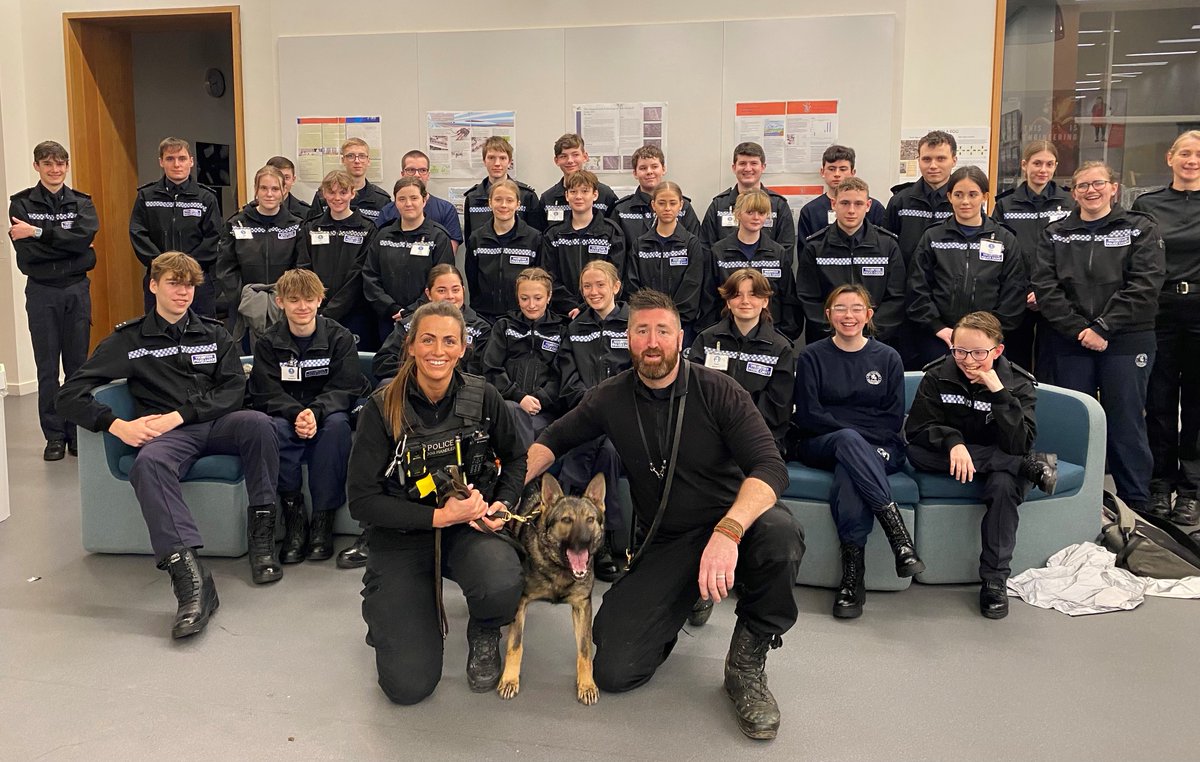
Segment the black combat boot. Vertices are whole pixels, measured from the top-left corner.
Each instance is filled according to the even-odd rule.
[[[283,511],[285,526],[285,533],[281,555],[281,561],[285,564],[294,564],[304,561],[308,553],[307,543],[309,531],[303,496],[300,492],[280,493],[280,501]]]
[[[1058,474],[1057,467],[1058,457],[1055,453],[1030,452],[1024,457],[1019,468],[1019,475],[1027,479],[1047,495],[1053,495],[1056,489]]]
[[[699,597],[694,604],[687,620],[689,625],[695,627],[699,627],[705,625],[711,616],[714,607],[714,603],[711,599],[705,600]]]
[[[780,711],[777,703],[767,686],[765,663],[768,649],[782,645],[778,636],[758,636],[747,628],[743,620],[739,619],[735,627],[725,664],[724,685],[728,696],[734,702],[740,730],[750,738],[764,740],[775,739],[780,722]]]
[[[852,619],[861,616],[865,599],[865,585],[864,581],[865,569],[864,547],[843,543],[841,547],[842,579],[834,601],[832,612],[834,617]]]
[[[1173,523],[1184,526],[1190,526],[1200,523],[1200,506],[1195,496],[1190,496],[1180,495],[1175,498],[1174,508],[1169,518]]]
[[[912,539],[908,532],[896,503],[892,502],[874,511],[894,553],[896,561],[896,572],[899,577],[911,577],[925,570],[925,565],[916,554]]]
[[[1151,498],[1145,512],[1149,515],[1164,519],[1170,519],[1172,511],[1172,500],[1170,491],[1163,491],[1155,490],[1152,485]]]
[[[1009,609],[1006,580],[987,579],[983,581],[980,590],[980,613],[985,617],[991,619],[1001,619],[1007,616]]]
[[[605,539],[594,559],[593,571],[597,580],[612,583],[622,574],[622,565],[623,557],[619,557],[616,548],[614,533],[605,531]]]
[[[360,568],[366,565],[369,553],[367,529],[363,531],[350,547],[339,553],[336,560],[336,567],[346,569]]]
[[[473,618],[468,621],[467,634],[469,651],[466,669],[470,691],[478,693],[493,691],[498,685],[501,673],[501,660],[499,647],[500,635],[500,628],[483,628]]]
[[[262,584],[279,580],[283,575],[282,567],[275,557],[275,508],[272,504],[263,506],[250,506],[248,513],[248,531],[249,559],[252,575],[252,579],[255,584]]]
[[[176,639],[187,637],[200,632],[205,628],[210,617],[219,607],[219,600],[211,575],[201,564],[193,549],[185,548],[175,552],[160,564],[160,568],[166,568],[171,576],[178,607],[171,635]]]
[[[308,560],[315,561],[327,560],[333,556],[334,547],[333,542],[333,530],[335,511],[314,511],[309,528]]]

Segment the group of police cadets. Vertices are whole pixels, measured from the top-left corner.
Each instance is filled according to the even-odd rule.
[[[800,337],[813,346],[831,333],[828,297],[839,285],[860,285],[869,296],[875,340],[896,349],[906,369],[935,373],[954,348],[954,328],[965,316],[986,311],[998,319],[1012,378],[1031,375],[1100,397],[1108,416],[1109,465],[1122,498],[1182,524],[1196,524],[1200,423],[1197,297],[1200,288],[1200,131],[1181,134],[1166,157],[1174,181],[1122,208],[1111,169],[1094,161],[1079,166],[1069,189],[1055,184],[1056,149],[1042,140],[1027,146],[1022,163],[1025,182],[1001,193],[987,216],[988,177],[975,167],[957,168],[954,136],[934,130],[919,141],[917,182],[896,186],[885,206],[855,174],[855,151],[835,144],[824,153],[821,173],[828,191],[802,208],[797,224],[785,199],[761,184],[767,161],[760,145],[742,142],[733,150],[734,185],[712,199],[701,219],[667,172],[662,150],[649,144],[632,155],[638,190],[622,199],[584,167],[589,158],[579,135],[563,135],[553,146],[563,179],[542,194],[508,176],[514,150],[504,138],[490,138],[481,149],[487,176],[466,193],[462,229],[453,206],[427,192],[429,157],[411,150],[390,195],[366,180],[371,148],[356,138],[341,147],[344,169],[328,173],[310,205],[293,196],[294,164],[276,156],[254,175],[254,200],[223,222],[215,193],[193,180],[190,145],[174,137],[160,143],[161,180],[139,187],[129,223],[133,252],[145,266],[146,315],[123,324],[86,360],[90,320],[89,280],[98,218],[89,196],[66,186],[67,151],[50,140],[33,150],[40,183],[13,196],[10,211],[19,267],[27,276],[27,306],[39,380],[39,414],[49,461],[76,452],[74,424],[112,433],[141,450],[130,472],[160,566],[171,571],[180,603],[174,636],[199,632],[217,603],[216,590],[193,551],[203,544],[179,491],[179,478],[202,453],[239,453],[247,475],[251,564],[256,583],[283,576],[273,545],[277,493],[288,524],[282,562],[331,557],[332,512],[344,501],[353,409],[371,390],[358,367],[357,351],[379,351],[399,365],[408,318],[425,301],[452,300],[476,327],[467,368],[481,372],[507,400],[525,444],[594,385],[630,366],[621,293],[652,287],[676,300],[692,360],[731,374],[749,391],[786,452]],[[620,474],[615,455],[597,440],[564,465],[564,483],[581,491],[591,473]],[[128,377],[139,418],[124,422],[90,396],[94,386]],[[369,554],[365,531],[338,565],[362,566]],[[300,463],[322,463],[310,472],[311,520],[300,491]],[[249,348],[255,357],[248,388],[238,356]],[[597,573],[611,579],[618,566],[605,555]],[[465,276],[453,265],[459,245],[465,245]],[[58,390],[59,362],[69,380]],[[615,535],[606,549],[624,549]]]

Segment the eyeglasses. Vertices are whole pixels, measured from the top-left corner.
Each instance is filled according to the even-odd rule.
[[[856,316],[861,316],[867,311],[867,307],[860,305],[849,306],[843,305],[838,305],[831,308],[831,312],[838,315],[852,314]]]
[[[427,168],[417,168],[410,167],[402,169],[402,174],[406,176],[418,176],[416,175],[426,176],[430,174],[430,170]]]
[[[365,153],[348,153],[342,155],[342,158],[352,161],[367,161],[369,158],[369,154]]]
[[[1073,187],[1077,190],[1085,192],[1093,188],[1098,191],[1103,190],[1105,186],[1111,182],[1110,180],[1096,180],[1096,181],[1076,183]]]
[[[970,350],[953,347],[950,350],[955,359],[965,359],[968,355],[973,359],[977,361],[983,361],[989,356],[990,352],[996,349],[996,345],[991,348],[985,349],[970,349]]]

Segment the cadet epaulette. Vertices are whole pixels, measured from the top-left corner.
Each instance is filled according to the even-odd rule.
[[[1031,381],[1035,387],[1038,386],[1037,378],[1029,371],[1010,360],[1009,365],[1013,371]]]
[[[145,319],[146,315],[141,315],[118,324],[114,327],[114,331],[121,330],[129,327],[138,325]]]
[[[150,188],[157,184],[159,181],[156,180],[137,187],[137,191],[145,190]]]
[[[915,185],[916,181],[909,181],[911,182],[901,183],[891,187],[890,190],[893,194],[912,186]]]
[[[826,226],[815,232],[811,234],[805,238],[805,242],[813,241],[825,235],[825,233],[829,230],[831,226]]]
[[[213,194],[215,196],[219,196],[219,191],[213,187],[202,183],[196,182],[196,186],[201,189],[206,190]]]
[[[890,230],[881,226],[864,221],[864,224],[870,225],[870,229],[876,232],[887,236],[898,242],[899,238],[897,234]]]
[[[92,199],[91,195],[73,188],[69,188],[70,192],[76,196],[85,199],[90,200]]]
[[[198,317],[204,322],[218,326],[225,326],[224,322],[216,318],[204,315],[196,314],[197,318]]]
[[[1018,188],[1012,187],[1014,188],[1009,188],[997,194],[996,199],[997,201],[1001,199],[1009,196],[1015,193]]]
[[[950,356],[947,354],[937,358],[923,366],[922,371],[927,371],[932,369],[938,366],[945,361]]]

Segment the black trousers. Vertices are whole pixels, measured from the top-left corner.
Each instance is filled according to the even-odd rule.
[[[43,285],[31,279],[27,281],[25,289],[27,318],[35,362],[38,387],[38,404],[39,422],[46,441],[61,440],[72,442],[76,440],[76,426],[55,413],[54,401],[58,391],[60,362],[64,378],[68,378],[75,373],[87,358],[91,324],[90,280],[85,276],[77,283],[63,287]]]
[[[1157,350],[1148,385],[1146,404],[1146,428],[1153,461],[1151,488],[1154,492],[1177,492],[1182,496],[1196,497],[1200,482],[1200,294],[1178,295],[1165,292],[1161,295],[1156,325]]]
[[[981,525],[981,549],[979,573],[982,580],[1006,580],[1011,574],[1010,562],[1015,548],[1018,525],[1018,511],[1032,485],[1030,481],[1019,475],[1019,467],[1023,457],[1003,452],[998,447],[967,444],[967,448],[976,469],[975,479],[982,479],[983,500],[986,510]],[[909,443],[906,457],[919,470],[945,474],[949,473],[950,461],[948,452],[939,452]]]
[[[375,650],[379,686],[392,702],[408,705],[417,703],[431,694],[441,679],[444,643],[437,618],[434,582],[436,572],[458,583],[464,594],[470,617],[484,627],[499,627],[512,622],[523,588],[521,564],[514,548],[499,538],[459,524],[442,530],[442,570],[434,572],[434,531],[404,533],[372,526],[369,531],[370,553],[363,578],[362,615],[368,627],[367,641]]]
[[[679,632],[699,595],[698,574],[702,554],[713,532],[705,527],[668,540],[654,540],[630,571],[618,580],[605,595],[594,622],[593,637],[596,647],[593,666],[595,683],[604,691],[615,692],[630,690],[646,683],[670,654],[677,641]],[[795,623],[798,612],[792,589],[804,550],[803,530],[788,510],[778,504],[764,513],[747,531],[741,543],[734,581],[742,586],[735,612],[751,631],[762,636],[782,635]]]

